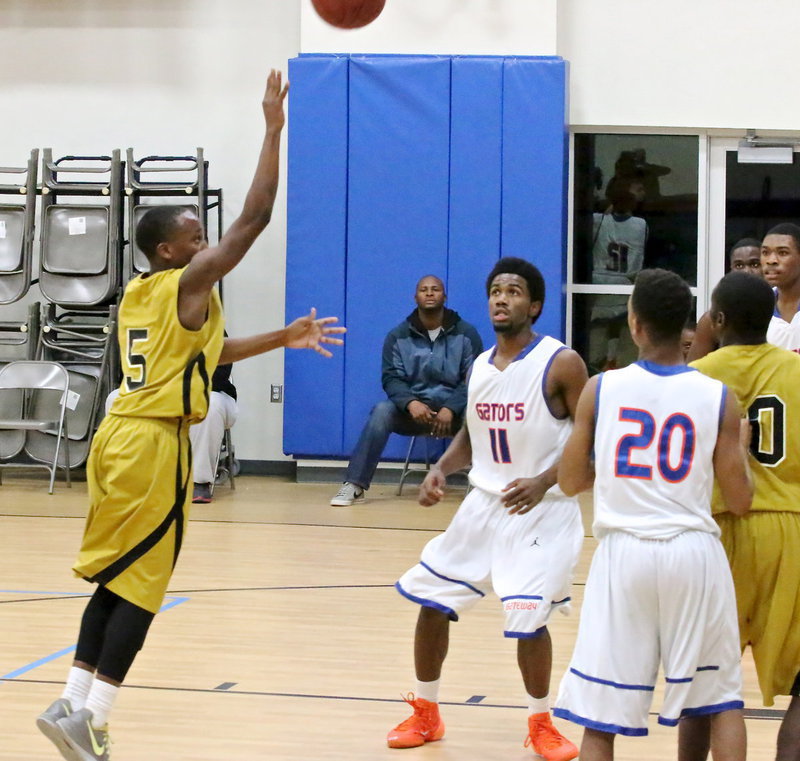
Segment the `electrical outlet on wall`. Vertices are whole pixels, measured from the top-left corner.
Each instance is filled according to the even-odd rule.
[[[270,401],[273,403],[282,403],[283,389],[282,385],[271,384],[270,391]]]

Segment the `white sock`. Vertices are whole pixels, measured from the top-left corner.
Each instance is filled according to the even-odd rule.
[[[535,698],[529,694],[527,694],[529,714],[549,713],[550,707],[550,700],[549,695],[542,698]]]
[[[73,666],[70,670],[64,690],[61,697],[69,701],[74,712],[84,707],[94,678],[94,673],[78,667]]]
[[[92,712],[92,726],[98,729],[103,727],[107,724],[109,715],[120,688],[107,682],[95,678],[92,684],[88,697],[86,701],[85,707]]]
[[[441,679],[426,682],[417,680],[417,686],[415,694],[415,698],[421,698],[434,703],[438,703],[440,680]]]

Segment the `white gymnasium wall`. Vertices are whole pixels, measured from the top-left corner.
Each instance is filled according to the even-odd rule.
[[[288,59],[299,50],[299,9],[296,0],[43,0],[1,0],[0,27],[2,119],[0,123],[0,167],[23,164],[31,148],[53,147],[54,155],[100,153],[132,145],[138,155],[191,153],[201,145],[210,163],[210,184],[224,188],[226,220],[228,224],[239,212],[254,169],[264,130],[260,103],[269,67],[286,69]],[[273,221],[237,270],[226,279],[226,309],[229,332],[241,335],[273,329],[284,324],[285,182],[277,201]],[[283,383],[282,351],[245,361],[234,373],[244,410],[234,439],[241,459],[281,459],[282,405],[268,403],[269,383]]]
[[[227,222],[238,213],[251,176],[262,128],[259,102],[267,69],[301,52],[561,55],[571,62],[570,114],[573,125],[800,129],[800,102],[790,90],[798,68],[793,45],[779,34],[800,25],[800,5],[788,0],[763,0],[757,6],[743,0],[660,0],[388,0],[384,13],[373,25],[359,31],[338,31],[321,22],[305,0],[0,0],[0,25],[2,120],[0,124],[0,166],[22,163],[32,147],[52,147],[56,154],[94,152],[134,146],[139,154],[190,152],[201,144],[211,164],[211,183],[224,187]],[[241,335],[278,327],[283,322],[285,250],[285,182],[281,187],[272,224],[245,261],[226,281],[226,309],[230,333]],[[282,405],[268,403],[268,384],[283,382],[283,356],[277,352],[247,361],[234,373],[245,411],[236,428],[237,453],[242,459],[281,460]]]
[[[386,6],[376,21],[364,28],[353,30],[339,30],[321,21],[312,8],[310,0],[301,0],[301,50],[305,53],[335,53],[348,52],[371,53],[501,55],[556,55],[556,0],[386,0]]]
[[[794,130],[800,129],[800,101],[792,92],[800,68],[792,38],[800,23],[800,4],[787,0],[672,0],[560,0],[558,15],[558,53],[571,63],[571,124],[576,125],[634,125],[638,126]]]

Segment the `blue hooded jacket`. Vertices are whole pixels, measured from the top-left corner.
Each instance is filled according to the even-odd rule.
[[[389,332],[384,342],[382,358],[382,385],[388,397],[404,413],[410,401],[419,400],[435,411],[445,406],[458,416],[463,416],[467,400],[466,382],[472,362],[483,350],[481,339],[475,328],[450,309],[444,308],[442,330],[435,340],[431,342],[427,329],[422,325],[416,309],[399,325]]]

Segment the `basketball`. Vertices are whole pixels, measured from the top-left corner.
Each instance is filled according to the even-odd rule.
[[[312,0],[312,4],[320,17],[328,23],[336,27],[347,29],[363,27],[375,20],[381,13],[385,4],[385,0]]]

